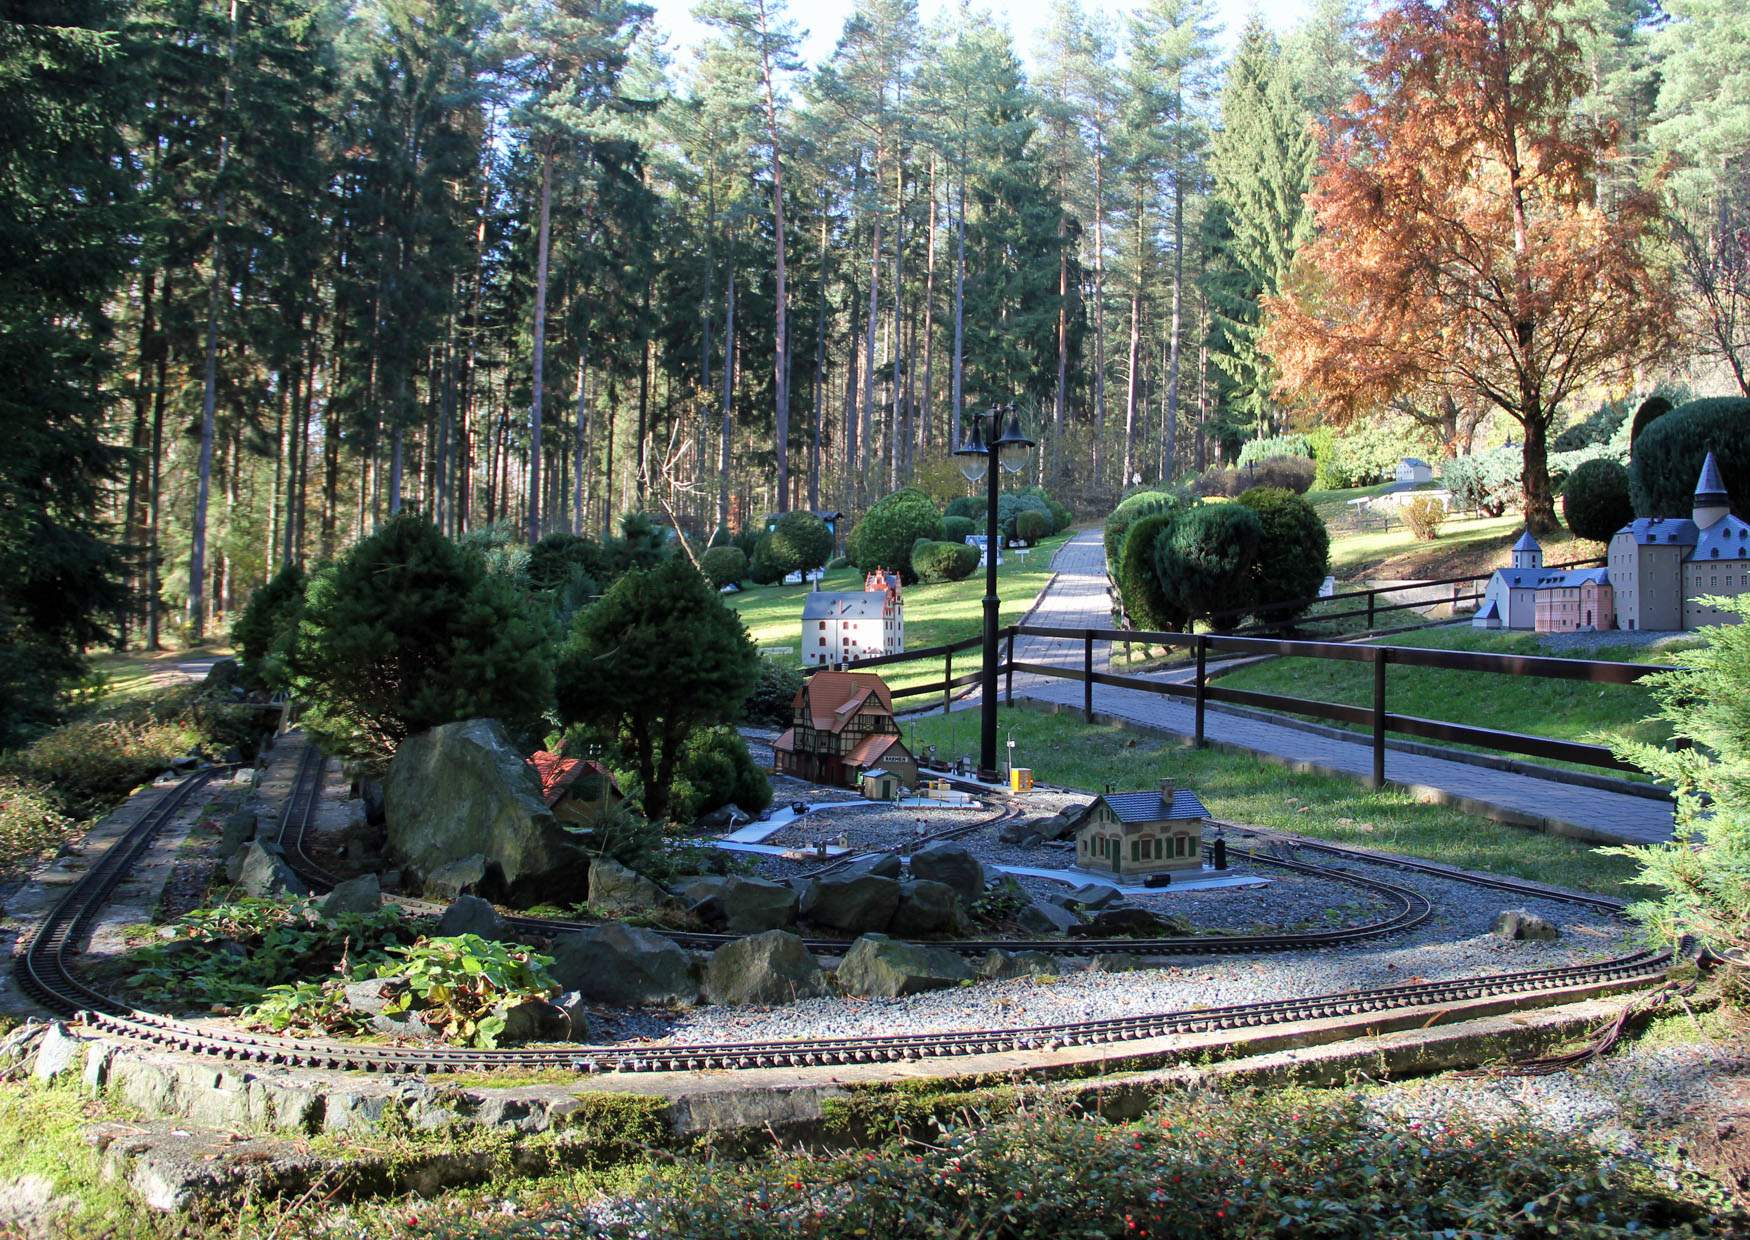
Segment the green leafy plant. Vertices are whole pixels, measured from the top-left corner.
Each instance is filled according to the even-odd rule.
[[[1192,618],[1210,616],[1219,628],[1233,627],[1239,620],[1229,609],[1245,608],[1256,601],[1251,591],[1257,586],[1254,571],[1264,536],[1263,525],[1254,510],[1240,503],[1212,503],[1185,510],[1154,544],[1154,566],[1162,593],[1174,611]]]
[[[1032,510],[1027,510],[1017,514],[1015,525],[1017,538],[1020,542],[1032,544],[1049,535],[1052,527],[1052,521],[1049,513]]]
[[[1447,515],[1444,503],[1438,498],[1423,496],[1411,500],[1403,509],[1403,520],[1416,539],[1423,541],[1434,541]]]
[[[1156,549],[1169,536],[1181,512],[1168,509],[1144,516],[1129,526],[1124,537],[1116,576],[1120,594],[1129,627],[1147,631],[1181,631],[1190,618],[1163,589],[1156,567]]]
[[[1115,571],[1128,530],[1132,525],[1146,516],[1171,513],[1184,506],[1185,500],[1176,494],[1152,490],[1136,492],[1124,498],[1107,518],[1103,530],[1104,549],[1109,570]]]
[[[410,946],[390,948],[391,959],[375,967],[374,977],[404,981],[406,986],[385,1005],[385,1014],[412,1013],[444,1039],[487,1050],[496,1047],[505,1029],[507,1011],[521,1003],[549,998],[558,987],[547,970],[554,961],[528,948],[469,935],[422,939]]]
[[[725,545],[710,547],[700,559],[700,569],[715,588],[721,589],[729,585],[738,584],[747,576],[749,566],[747,558],[737,547]]]
[[[1323,521],[1310,503],[1299,495],[1277,487],[1255,487],[1240,495],[1238,501],[1258,516],[1262,533],[1259,551],[1253,567],[1251,593],[1257,600],[1292,602],[1314,596],[1328,571],[1330,539]],[[1292,617],[1299,609],[1291,606],[1261,609],[1258,619],[1279,623]]]
[[[1312,459],[1314,452],[1306,436],[1299,434],[1258,437],[1247,441],[1240,450],[1235,464],[1241,468],[1279,457],[1295,457]]]
[[[1642,516],[1688,517],[1692,509],[1694,491],[1707,452],[1714,452],[1735,513],[1750,511],[1750,397],[1722,397],[1693,400],[1670,411],[1645,428],[1634,442],[1629,472],[1631,493],[1635,514]]]
[[[965,538],[976,533],[977,529],[974,520],[968,516],[951,515],[944,517],[941,523],[942,541],[963,543]]]
[[[803,677],[800,670],[771,658],[761,656],[757,680],[742,707],[742,721],[753,725],[786,728],[792,723],[794,701],[803,684]]]
[[[1442,470],[1442,480],[1452,495],[1455,508],[1478,510],[1490,516],[1500,516],[1519,496],[1524,453],[1517,447],[1507,446],[1449,460]]]
[[[297,563],[288,563],[252,593],[247,604],[230,630],[245,681],[252,685],[276,691],[288,688],[289,669],[287,665],[303,610],[307,580]]]

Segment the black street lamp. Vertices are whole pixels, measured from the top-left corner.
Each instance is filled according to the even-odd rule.
[[[1013,406],[993,406],[987,414],[972,414],[962,444],[954,450],[962,473],[970,483],[985,479],[987,484],[986,561],[986,591],[983,601],[984,634],[981,682],[982,702],[979,777],[988,781],[997,779],[997,648],[1000,605],[997,590],[997,568],[1000,543],[998,508],[1000,470],[1017,474],[1025,467],[1033,442],[1023,434]]]

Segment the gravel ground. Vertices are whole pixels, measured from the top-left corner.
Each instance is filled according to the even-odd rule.
[[[1434,917],[1413,932],[1376,943],[1336,951],[1288,953],[1254,957],[1179,958],[1129,973],[1082,973],[1083,962],[1066,958],[1064,974],[1049,981],[1032,979],[980,984],[897,999],[822,998],[771,1009],[701,1007],[678,1013],[602,1013],[601,1034],[607,1040],[647,1039],[713,1043],[760,1039],[944,1031],[974,1027],[999,1028],[1106,1018],[1346,991],[1359,988],[1570,964],[1621,954],[1630,948],[1625,925],[1593,910],[1556,901],[1524,900],[1445,880],[1378,869],[1380,875],[1423,891],[1435,905]],[[1563,937],[1553,943],[1503,941],[1489,933],[1495,914],[1505,908],[1524,908],[1559,925]]]

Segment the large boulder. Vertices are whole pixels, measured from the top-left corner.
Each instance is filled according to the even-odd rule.
[[[1048,954],[1037,951],[1010,952],[1000,949],[992,948],[977,964],[976,971],[980,977],[992,980],[1008,980],[1023,977],[1056,975],[1064,971],[1058,961]]]
[[[587,858],[576,838],[555,820],[542,798],[538,777],[496,720],[474,719],[434,728],[405,740],[391,761],[383,789],[387,847],[411,886],[455,863],[480,858],[479,892],[493,898],[576,900],[581,894]],[[461,889],[452,879],[447,895]]]
[[[527,999],[505,1010],[505,1025],[499,1036],[499,1042],[509,1044],[537,1041],[565,1041],[572,1037],[573,1024],[571,1014],[557,1003],[546,999]]]
[[[886,929],[899,905],[901,894],[900,883],[894,879],[865,874],[850,877],[830,876],[814,881],[808,888],[800,903],[800,915],[815,924],[853,934]]]
[[[840,986],[847,994],[869,997],[895,997],[955,986],[974,977],[973,971],[964,959],[948,949],[893,940],[884,935],[870,934],[859,938],[852,946],[839,966],[836,975]]]
[[[617,923],[608,924],[562,935],[553,943],[550,972],[563,990],[580,992],[586,999],[613,1004],[691,1003],[699,991],[688,953],[664,936]]]
[[[1547,919],[1524,910],[1504,910],[1498,914],[1493,924],[1493,932],[1499,937],[1509,940],[1534,940],[1553,941],[1559,937],[1559,929]]]
[[[844,877],[853,877],[863,875],[873,875],[878,877],[898,879],[902,872],[902,865],[899,857],[891,852],[865,855],[854,859],[835,870],[835,876]]]
[[[1080,923],[1076,915],[1061,905],[1041,900],[1033,900],[1021,907],[1015,916],[1016,923],[1023,929],[1031,933],[1046,934],[1067,934]]]
[[[506,922],[490,902],[471,896],[461,896],[448,906],[440,917],[437,926],[437,935],[441,937],[455,937],[470,933],[490,941],[507,941]]]
[[[245,895],[257,897],[284,895],[304,896],[308,894],[308,888],[282,858],[258,842],[252,842],[232,858],[234,883]]]
[[[1099,938],[1129,936],[1142,937],[1182,937],[1192,933],[1192,927],[1181,918],[1162,916],[1150,910],[1131,905],[1120,905],[1097,911],[1086,924],[1074,926],[1067,932],[1073,936]]]
[[[775,929],[727,943],[713,952],[703,972],[704,995],[711,1003],[731,1005],[776,1005],[827,994],[827,982],[818,964],[797,935]]]
[[[909,859],[909,867],[913,878],[943,882],[968,901],[976,900],[984,893],[985,877],[982,864],[964,845],[943,841],[926,846],[914,852]]]
[[[889,933],[899,937],[944,933],[958,929],[964,921],[955,890],[944,883],[920,879],[901,883],[901,899],[889,925]]]
[[[588,882],[588,900],[593,909],[611,915],[622,915],[650,911],[671,903],[668,894],[654,881],[609,858],[599,857],[590,864]]]
[[[725,928],[731,933],[750,934],[779,929],[795,924],[799,905],[799,895],[787,885],[764,879],[733,876],[724,879],[715,897],[721,909]]]
[[[349,914],[365,915],[377,911],[381,903],[381,891],[377,874],[371,873],[341,882],[322,900],[320,907],[320,915],[330,919]]]

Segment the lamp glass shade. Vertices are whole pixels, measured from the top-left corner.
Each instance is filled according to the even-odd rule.
[[[988,469],[988,457],[984,455],[974,456],[963,452],[958,454],[960,471],[968,482],[977,482],[984,477]]]
[[[1033,442],[1025,437],[1020,427],[1018,416],[1012,410],[997,442],[1002,469],[1012,474],[1020,472],[1026,465]]]
[[[989,467],[989,455],[980,420],[973,418],[960,446],[955,451],[961,473],[970,482],[976,482],[984,477]]]

